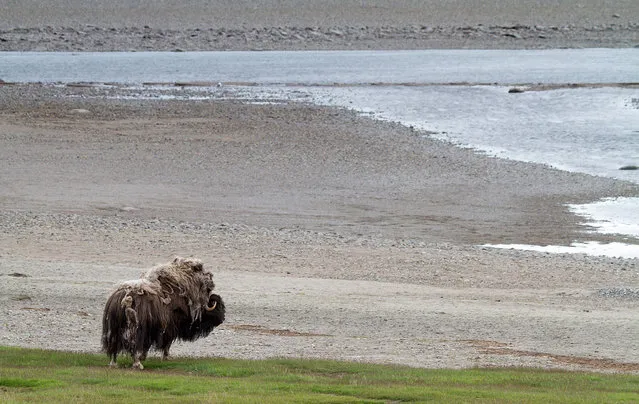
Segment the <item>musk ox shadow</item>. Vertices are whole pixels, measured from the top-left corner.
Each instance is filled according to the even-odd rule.
[[[220,325],[225,319],[225,306],[221,297],[213,292],[215,285],[212,278],[212,273],[204,269],[201,261],[197,259],[176,257],[172,262],[155,267],[147,271],[138,279],[121,283],[109,297],[106,303],[103,315],[102,347],[110,359],[110,366],[116,366],[117,355],[121,352],[128,352],[133,358],[133,368],[144,369],[141,361],[145,360],[149,349],[162,350],[164,360],[168,357],[171,344],[176,340],[193,341],[199,338],[208,336],[214,328]]]

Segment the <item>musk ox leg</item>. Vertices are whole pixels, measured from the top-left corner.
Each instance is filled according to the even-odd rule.
[[[144,333],[140,331],[138,335],[138,339],[136,342],[136,349],[131,350],[131,354],[133,361],[133,368],[142,370],[144,368],[141,362],[146,360],[148,352],[148,348],[144,347],[143,339]]]
[[[170,344],[164,346],[163,349],[163,353],[162,360],[168,360],[169,358],[169,353],[170,345],[172,344],[168,343]]]
[[[144,369],[144,367],[141,362],[141,358],[142,354],[138,353],[136,353],[133,357],[133,363],[132,368],[142,370]]]
[[[140,347],[144,345],[144,330],[139,325],[137,313],[133,307],[133,299],[128,293],[121,301],[121,306],[124,310],[126,319],[126,329],[124,332],[124,338],[126,341],[133,360],[132,368],[140,370],[144,368],[140,361],[146,358],[146,351],[140,351]]]
[[[111,294],[106,303],[103,314],[102,325],[102,338],[101,336],[102,347],[110,361],[108,366],[113,367],[117,366],[117,357],[120,351],[126,350],[127,342],[124,335],[127,324],[126,316],[122,308],[121,300],[126,296],[126,291],[118,290]]]
[[[169,351],[171,346],[174,339],[171,333],[167,333],[165,329],[162,335],[160,343],[157,349],[161,349],[163,354],[162,359],[163,360],[168,360],[169,356]]]

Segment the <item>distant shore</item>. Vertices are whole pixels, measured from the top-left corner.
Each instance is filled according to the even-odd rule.
[[[123,0],[104,2],[68,1],[55,0],[46,2],[27,1],[0,8],[0,51],[150,51],[265,50],[431,49],[441,48],[516,49],[602,47],[639,47],[639,2],[628,0],[609,1],[583,0],[579,2],[551,1],[540,4],[502,0],[487,2],[479,0],[452,1],[440,0],[417,1],[413,0],[330,0],[316,1],[296,0],[206,1],[142,0],[134,2]]]
[[[0,31],[0,51],[208,51],[307,50],[460,49],[533,49],[558,48],[622,48],[639,46],[639,23],[621,26],[611,25],[584,28],[567,26],[557,27],[512,25],[502,26],[449,26],[335,27],[324,28],[310,27],[275,27],[244,29],[230,29],[220,28],[172,30],[153,28],[108,28],[89,26],[80,28],[68,27],[16,28]]]

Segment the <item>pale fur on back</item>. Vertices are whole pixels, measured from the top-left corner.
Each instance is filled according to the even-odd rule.
[[[198,258],[187,258],[177,257],[169,263],[156,266],[142,273],[140,279],[127,281],[120,284],[118,290],[127,290],[127,295],[134,294],[142,295],[146,294],[158,296],[162,303],[171,304],[171,294],[175,293],[180,296],[185,297],[188,301],[192,322],[200,320],[202,307],[206,306],[209,297],[206,291],[215,288],[211,272],[203,269],[203,264]]]

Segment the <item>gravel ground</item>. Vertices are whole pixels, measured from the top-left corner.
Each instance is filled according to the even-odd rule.
[[[192,344],[178,344],[172,351],[177,355],[259,358],[284,356],[329,358],[433,367],[520,366],[634,372],[639,370],[637,353],[639,261],[492,249],[475,246],[484,243],[566,244],[574,240],[606,240],[588,232],[564,206],[608,196],[639,194],[637,185],[473,154],[392,123],[379,123],[343,110],[299,105],[251,105],[229,102],[131,101],[108,99],[117,89],[31,85],[0,85],[0,187],[4,190],[0,198],[0,344],[93,352],[99,352],[101,311],[107,295],[119,281],[136,278],[142,270],[178,255],[199,257],[214,271],[219,292],[228,303],[228,321],[211,336]]]
[[[227,322],[206,339],[174,346],[173,355],[246,358],[317,357],[429,367],[517,366],[639,373],[639,260],[487,249],[476,245],[487,243],[567,244],[573,241],[629,241],[591,234],[564,206],[568,203],[582,203],[606,196],[639,195],[637,185],[477,155],[428,138],[396,124],[375,122],[346,111],[300,105],[248,105],[232,102],[128,101],[109,99],[123,89],[13,85],[0,86],[0,344],[98,353],[102,307],[110,291],[122,280],[137,278],[140,272],[175,255],[200,257],[212,271],[229,311]],[[629,47],[638,45],[638,1],[522,2],[374,0],[308,2],[299,0],[203,1],[55,1],[42,1],[0,2],[0,50],[46,50],[379,49],[458,48]]]

